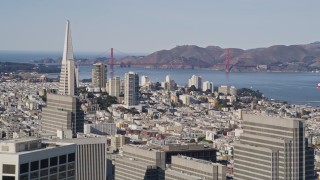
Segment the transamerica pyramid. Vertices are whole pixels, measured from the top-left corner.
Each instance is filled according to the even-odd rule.
[[[74,63],[73,50],[71,32],[70,23],[71,22],[67,21],[64,46],[63,54],[61,66],[60,82],[59,87],[59,94],[64,95],[72,95],[70,96],[76,95],[76,93],[78,82],[78,69],[76,68],[75,67]]]

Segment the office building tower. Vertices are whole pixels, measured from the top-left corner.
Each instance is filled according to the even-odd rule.
[[[203,179],[210,180],[226,180],[226,168],[225,166],[221,164],[194,158],[191,157],[178,155],[179,156],[172,156],[172,160],[170,168],[166,169],[165,174],[165,179],[167,180],[186,179],[203,180]]]
[[[62,60],[61,73],[59,88],[59,94],[47,94],[47,105],[42,111],[42,132],[45,134],[56,135],[58,128],[59,130],[64,129],[71,130],[74,135],[78,132],[83,132],[83,127],[84,113],[81,109],[81,105],[78,98],[75,96],[77,87],[77,68],[74,67],[73,52],[71,38],[70,24],[68,20],[67,22],[66,35],[65,40],[63,56]]]
[[[130,73],[126,73],[125,75],[124,88],[125,86],[124,95],[124,102],[126,106],[134,106],[138,104],[139,90],[139,75],[133,72],[128,72]]]
[[[188,84],[188,86],[189,88],[194,85],[196,89],[201,89],[202,87],[202,78],[199,76],[194,75],[189,79]]]
[[[106,163],[106,157],[107,139],[104,137],[94,137],[92,138],[80,138],[68,139],[56,140],[59,142],[72,143],[76,144],[76,172],[77,170],[76,179],[79,180],[105,180],[106,178],[106,168],[107,170]]]
[[[120,81],[121,83],[120,77],[112,77],[114,78],[109,78],[108,85],[108,92],[110,96],[112,96],[119,97],[120,93]]]
[[[314,165],[314,150],[308,147],[306,138],[305,137],[305,125],[303,120],[279,118],[268,116],[245,114],[243,116],[242,127],[244,131],[240,136],[240,143],[235,144],[234,151],[234,178],[238,180],[255,180],[259,179],[282,180],[296,180],[306,180],[313,179]]]
[[[105,64],[101,63],[95,63],[97,64],[93,64],[92,75],[92,86],[96,88],[98,87],[99,88],[105,89],[106,87],[107,71],[107,66]]]
[[[38,139],[18,139],[12,140],[0,141],[0,179],[5,180],[16,180],[45,179],[76,179],[76,145],[72,143],[64,143],[58,142],[54,143],[50,142],[43,142]]]
[[[67,21],[65,38],[63,56],[62,55],[61,70],[60,79],[59,90],[59,94],[64,95],[69,95],[73,96],[76,95],[77,88],[77,84],[78,80],[76,79],[78,75],[77,71],[76,73],[77,67],[76,69],[74,63],[73,50],[71,34],[71,30],[69,21]]]
[[[42,133],[49,135],[56,135],[57,131],[63,129],[71,130],[74,135],[79,132],[83,132],[84,120],[84,113],[81,109],[81,104],[79,100],[76,96],[68,96],[53,94],[47,94],[47,105],[42,111]]]
[[[206,82],[203,82],[202,90],[205,91],[209,90],[211,93],[214,91],[213,83],[208,81],[204,81]]]

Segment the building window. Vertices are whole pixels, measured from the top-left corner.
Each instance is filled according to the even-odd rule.
[[[67,171],[66,170],[66,165],[63,165],[59,166],[59,172]]]
[[[26,175],[20,175],[20,180],[28,180],[29,179],[28,174],[24,174]]]
[[[30,166],[32,167],[30,168],[32,172],[33,171],[40,169],[39,168],[39,161],[35,161],[31,162]]]
[[[57,180],[57,175],[55,174],[56,175],[51,175],[50,178],[50,180]]]
[[[43,177],[48,175],[48,169],[45,169],[40,171],[40,176]]]
[[[43,169],[48,167],[48,159],[45,159],[41,160],[41,169]]]
[[[52,167],[54,168],[50,168],[50,174],[54,174],[57,173],[57,167]]]
[[[75,160],[75,153],[70,153],[72,154],[68,154],[68,162],[74,162]]]
[[[50,166],[56,166],[57,164],[58,158],[57,157],[53,157],[51,158],[50,159]]]
[[[34,172],[33,171],[30,175],[31,179],[34,179],[39,177],[38,171]]]
[[[2,173],[7,174],[15,174],[15,165],[13,165],[3,164],[3,169]]]
[[[9,176],[2,176],[2,180],[15,180],[15,177]]]
[[[59,156],[59,164],[65,164],[66,162],[66,155],[63,155]]]
[[[25,164],[21,164],[20,167],[20,174],[22,174],[28,172],[29,172],[29,164],[27,163],[23,163]]]

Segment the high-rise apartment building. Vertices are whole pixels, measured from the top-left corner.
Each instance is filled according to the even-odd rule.
[[[0,141],[0,179],[5,180],[19,180],[42,179],[62,179],[67,180],[72,179],[76,179],[76,145],[72,143],[63,143],[59,142],[55,143],[49,142],[43,142],[39,139],[17,139],[13,140]]]
[[[101,63],[95,63],[97,64],[93,64],[92,75],[92,86],[95,87],[101,88],[105,89],[106,87],[107,71],[107,66],[105,64]]]
[[[78,132],[83,132],[83,127],[84,113],[81,109],[81,105],[76,95],[77,84],[77,73],[74,66],[73,51],[72,46],[70,25],[69,21],[67,21],[65,42],[64,47],[61,70],[61,74],[58,94],[47,94],[47,105],[42,111],[42,132],[45,134],[56,135],[57,131],[63,129],[71,130],[74,135]]]
[[[206,82],[203,82],[202,90],[205,91],[210,90],[211,94],[214,90],[213,83],[208,81],[204,81]]]
[[[148,76],[141,76],[141,86],[146,86],[150,81]]]
[[[126,73],[125,76],[124,87],[125,85],[124,94],[124,104],[127,106],[134,106],[138,104],[139,90],[139,75],[133,72],[128,72],[130,73]]]
[[[110,96],[112,96],[119,97],[120,93],[120,81],[121,83],[120,77],[112,77],[114,78],[109,78],[108,87],[108,92]]]
[[[192,75],[193,76],[189,79],[188,83],[188,87],[191,87],[193,84],[196,88],[197,89],[202,89],[202,78],[200,76]]]
[[[308,147],[307,141],[305,137],[305,125],[303,120],[279,118],[267,116],[244,114],[243,116],[242,127],[244,131],[240,136],[240,143],[234,145],[234,178],[238,180],[255,180],[259,179],[282,180],[306,180],[313,179],[314,165],[314,150]]]

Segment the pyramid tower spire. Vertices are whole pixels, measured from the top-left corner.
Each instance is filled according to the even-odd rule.
[[[64,49],[62,58],[61,67],[60,81],[59,90],[59,94],[66,95],[70,95],[72,96],[76,94],[77,81],[77,77],[76,75],[74,62],[73,51],[70,23],[71,22],[67,21],[66,28],[64,45]]]

